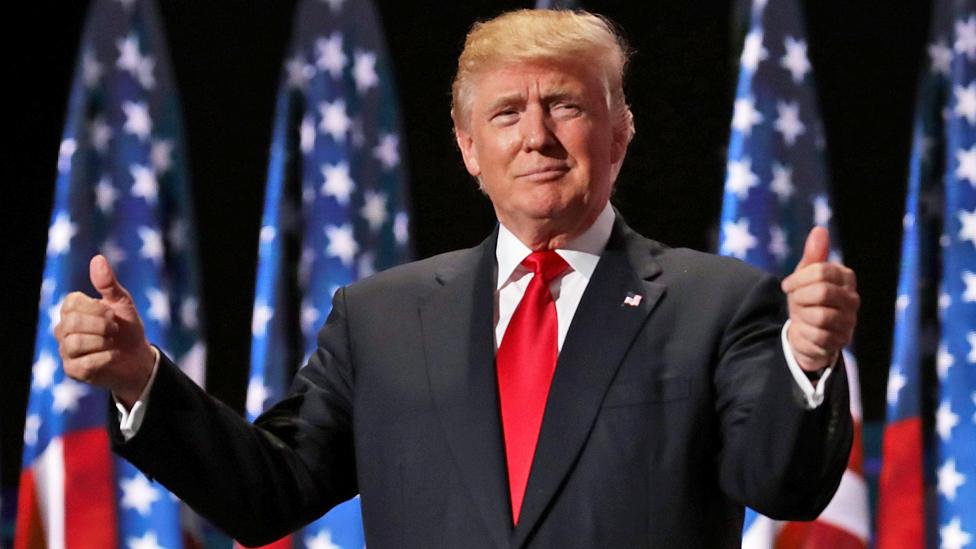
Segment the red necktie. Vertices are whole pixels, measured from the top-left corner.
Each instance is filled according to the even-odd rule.
[[[521,506],[535,450],[547,398],[558,355],[558,333],[556,308],[549,287],[552,280],[568,268],[568,264],[553,250],[531,253],[521,264],[535,273],[508,325],[496,356],[497,371],[512,509],[513,522],[517,524]]]

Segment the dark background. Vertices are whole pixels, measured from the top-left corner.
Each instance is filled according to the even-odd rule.
[[[208,324],[208,385],[212,393],[238,410],[243,409],[258,235],[275,94],[295,0],[161,1],[175,77],[182,97],[202,264],[204,312]],[[863,300],[856,343],[866,420],[883,419],[915,83],[923,58],[929,7],[928,2],[868,2],[864,0],[819,0],[806,7],[809,49],[825,121],[834,206],[847,263],[857,271]],[[638,128],[613,199],[632,226],[646,235],[673,245],[710,250],[719,213],[740,35],[734,31],[732,6],[726,2],[631,1],[584,2],[585,7],[618,21],[635,50],[627,90]],[[13,139],[0,162],[5,172],[0,198],[2,286],[0,306],[0,403],[3,486],[15,483],[30,374],[39,290],[62,125],[86,2],[44,1],[5,17],[5,37],[24,36],[6,49],[6,88],[14,97],[5,101],[4,125]],[[406,157],[411,176],[412,238],[418,258],[476,244],[494,224],[492,210],[465,172],[452,142],[449,112],[449,86],[465,32],[472,22],[531,2],[472,0],[461,2],[379,0],[400,95]]]

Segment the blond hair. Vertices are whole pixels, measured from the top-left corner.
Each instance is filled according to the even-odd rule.
[[[452,87],[452,116],[458,128],[466,128],[471,105],[472,88],[476,76],[483,71],[503,63],[545,61],[580,63],[600,71],[615,130],[626,132],[627,142],[634,134],[633,118],[624,94],[623,83],[629,50],[623,38],[610,21],[600,16],[580,10],[536,10],[524,9],[507,12],[488,21],[475,23],[467,35]]]

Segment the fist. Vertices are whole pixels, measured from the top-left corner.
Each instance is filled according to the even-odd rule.
[[[59,344],[59,350],[66,375],[74,379],[108,389],[127,407],[131,407],[141,394],[150,377],[156,355],[145,338],[143,325],[129,292],[119,283],[104,256],[98,255],[90,261],[90,278],[94,287],[101,295],[101,299],[94,299],[80,292],[73,292],[66,296],[61,311],[61,319],[55,330],[55,336]]]
[[[803,370],[813,372],[833,364],[841,350],[851,342],[856,322],[860,300],[856,287],[856,277],[852,270],[840,264],[827,262],[829,247],[829,235],[824,227],[816,227],[811,230],[806,242],[803,256],[793,273],[782,281],[782,290],[786,293],[791,323],[787,333],[787,337],[795,357]]]

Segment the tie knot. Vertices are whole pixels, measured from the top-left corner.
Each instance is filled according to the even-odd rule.
[[[545,250],[531,253],[527,258],[523,260],[522,265],[537,275],[541,276],[542,280],[547,283],[554,279],[566,270],[569,266],[567,262],[553,250]]]

